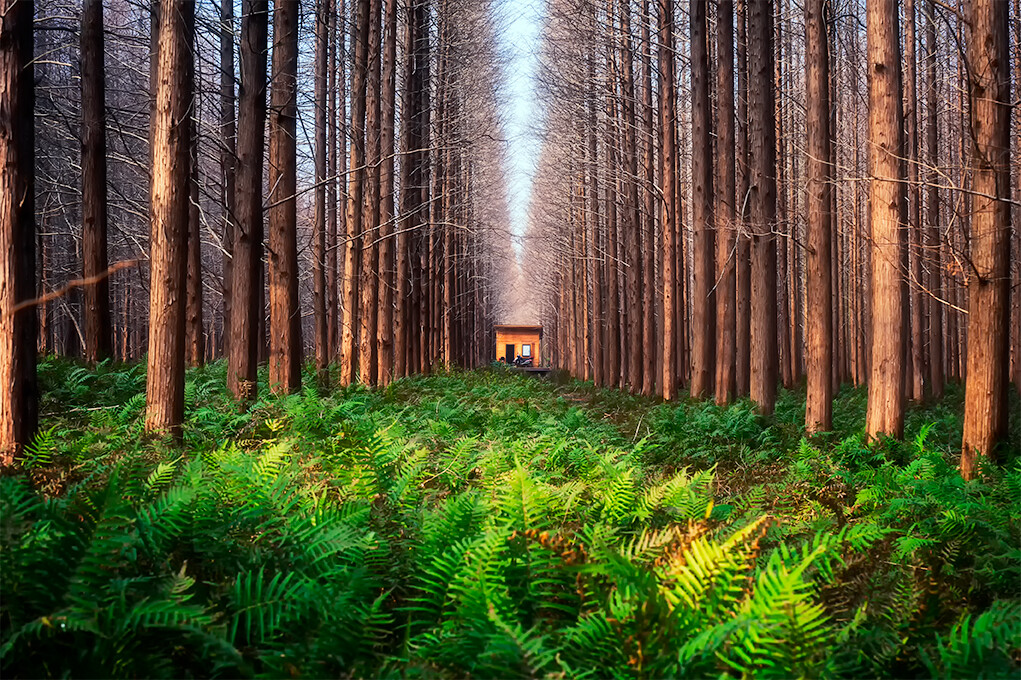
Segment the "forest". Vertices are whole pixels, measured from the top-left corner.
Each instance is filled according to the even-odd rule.
[[[534,677],[1017,678],[1021,663],[1021,0],[0,0],[0,672],[7,677]]]

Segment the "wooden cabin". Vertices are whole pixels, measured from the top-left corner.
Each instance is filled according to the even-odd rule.
[[[532,325],[499,324],[495,326],[496,338],[496,360],[512,364],[518,355],[527,358],[532,358],[534,365],[539,366],[541,362],[540,344],[542,336],[542,326]]]

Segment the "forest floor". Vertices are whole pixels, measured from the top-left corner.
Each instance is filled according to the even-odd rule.
[[[356,387],[319,393],[310,374],[300,395],[264,398],[241,411],[226,392],[224,364],[188,371],[183,445],[143,434],[145,366],[103,364],[93,370],[61,359],[42,362],[43,428],[17,471],[0,479],[0,669],[4,676],[325,677],[639,677],[747,675],[762,677],[1017,677],[1021,664],[1021,407],[1012,391],[1010,443],[976,481],[964,482],[955,469],[961,434],[962,389],[951,384],[943,401],[909,408],[904,441],[863,442],[865,390],[846,388],[836,397],[834,432],[807,441],[803,432],[804,391],[782,391],[774,417],[760,418],[746,400],[725,408],[702,402],[664,403],[567,379],[541,380],[496,369],[438,374],[399,381],[381,391]]]

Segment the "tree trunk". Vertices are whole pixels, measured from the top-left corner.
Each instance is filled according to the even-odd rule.
[[[298,28],[299,0],[275,0],[270,113],[269,168],[269,239],[268,266],[270,321],[269,385],[272,392],[279,393],[294,393],[300,389],[302,352],[301,319],[298,296],[296,193],[296,143]]]
[[[327,278],[327,169],[329,162],[327,140],[327,121],[328,97],[327,92],[329,49],[330,0],[317,0],[315,16],[314,104],[315,110],[315,180],[312,253],[315,356],[318,383],[324,387],[328,381],[328,366],[330,358],[330,351],[328,329]]]
[[[191,366],[202,366],[205,359],[205,344],[203,310],[201,230],[200,223],[198,155],[198,121],[194,118],[188,118],[192,128],[190,133],[191,141],[189,153],[190,158],[188,239],[186,297],[186,363]],[[198,111],[197,106],[194,113]]]
[[[656,207],[655,180],[656,142],[654,126],[652,71],[652,42],[650,32],[651,21],[650,0],[642,0],[642,24],[641,33],[642,55],[642,123],[644,156],[642,165],[644,173],[641,248],[643,260],[642,294],[643,298],[642,343],[644,350],[643,380],[641,390],[645,396],[654,396],[656,387],[656,377],[655,373],[657,340],[655,322],[657,288],[655,275]],[[597,204],[590,212],[590,221],[596,220]],[[594,153],[591,162],[596,163]]]
[[[31,440],[37,427],[39,400],[36,373],[37,309],[30,302],[35,297],[36,275],[35,253],[34,132],[34,70],[33,39],[34,3],[30,0],[0,0],[0,109],[5,113],[0,118],[0,156],[4,161],[0,167],[0,469],[11,467],[15,458]],[[19,304],[27,302],[27,306],[16,310]]]
[[[968,480],[976,475],[979,456],[995,457],[995,447],[1007,434],[1009,362],[1008,348],[1010,259],[1010,130],[1011,116],[1008,4],[1002,0],[974,0],[971,7],[968,47],[971,125],[968,136],[973,140],[970,163],[973,183],[971,198],[971,271],[968,278],[969,313],[963,442],[961,473]]]
[[[658,56],[660,77],[660,125],[662,204],[661,222],[664,259],[663,268],[663,370],[661,388],[662,397],[668,401],[677,398],[677,383],[676,336],[680,329],[676,328],[677,308],[677,289],[676,272],[678,267],[676,237],[677,216],[676,211],[676,176],[674,172],[676,149],[675,125],[676,115],[676,84],[674,70],[674,33],[673,0],[658,0],[660,44]]]
[[[397,0],[385,0],[385,24],[386,34],[383,51],[381,163],[380,180],[381,184],[380,225],[380,255],[381,293],[379,297],[379,350],[377,380],[379,385],[386,386],[394,377],[394,346],[395,324],[394,306],[395,294],[395,259],[399,240],[393,225],[395,204],[394,193],[394,159],[396,91]]]
[[[910,366],[909,383],[911,399],[921,401],[924,396],[924,361],[922,279],[922,253],[921,188],[919,182],[919,157],[918,110],[915,0],[904,0],[904,92],[907,174],[909,193],[907,229],[909,238],[908,249],[910,273],[908,281],[910,300]]]
[[[366,179],[362,221],[361,280],[359,285],[361,294],[359,321],[359,334],[360,340],[358,377],[363,384],[374,385],[376,381],[378,355],[377,348],[378,334],[377,330],[379,281],[378,243],[380,219],[380,136],[381,104],[380,99],[381,67],[380,63],[381,31],[380,0],[372,0],[370,4],[370,22],[368,38],[368,69],[366,91]]]
[[[735,140],[733,0],[721,0],[717,12],[717,90],[718,130],[717,149],[719,186],[716,196],[717,259],[716,354],[715,399],[717,404],[726,405],[735,397],[737,388],[735,368],[736,362],[736,325],[735,226],[736,222],[735,201]]]
[[[901,69],[897,0],[867,0],[867,19],[869,79],[870,215],[872,246],[872,353],[866,428],[869,438],[884,434],[899,438],[903,434],[904,411],[904,346],[905,341],[903,288],[900,271],[901,257],[901,221],[904,192]]]
[[[747,33],[746,28],[747,0],[737,0],[736,10],[737,18],[737,89],[736,106],[737,120],[735,150],[735,218],[737,222],[735,226],[736,330],[735,334],[736,372],[736,389],[738,395],[748,395],[750,387],[750,347],[751,297],[750,242],[747,229],[749,191],[748,142]]]
[[[749,201],[749,228],[751,239],[750,395],[761,413],[772,414],[775,405],[778,371],[776,288],[777,278],[775,229],[777,208],[776,189],[776,112],[772,83],[774,75],[773,28],[773,0],[749,0],[747,22],[748,53]]]
[[[712,151],[712,116],[710,112],[708,49],[708,36],[706,14],[706,0],[690,0],[692,115],[692,157],[693,257],[692,309],[691,394],[692,398],[705,398],[714,392],[716,325],[715,283],[715,233],[713,209],[714,197]]]
[[[106,276],[108,265],[107,242],[107,180],[103,9],[101,0],[84,0],[82,7],[81,32],[81,86],[82,128],[81,154],[82,172],[82,233],[83,277],[94,282],[84,286],[85,359],[93,363],[112,357],[112,321],[110,307],[109,280]]]
[[[928,262],[926,282],[928,293],[928,315],[929,372],[930,394],[934,400],[942,399],[945,379],[943,370],[944,358],[943,301],[941,239],[939,224],[940,200],[938,185],[940,178],[937,168],[939,163],[938,132],[938,115],[939,97],[936,80],[936,68],[937,50],[935,26],[936,0],[929,0],[926,12],[926,75],[927,107],[926,142],[929,168],[927,195],[927,223],[926,234],[928,250]]]
[[[262,195],[266,113],[268,4],[267,0],[246,0],[243,4],[240,51],[240,75],[237,151],[237,220],[234,240],[230,353],[228,363],[228,387],[239,400],[250,401],[257,397],[257,371],[260,341],[260,325],[263,313],[261,292],[263,237],[264,232]]]
[[[365,167],[366,78],[368,65],[369,13],[369,0],[358,0],[355,7],[356,17],[352,32],[354,56],[351,91],[350,157],[347,214],[347,243],[345,251],[341,356],[341,382],[343,386],[350,385],[356,379],[359,315],[359,277],[361,269],[361,243],[363,226],[362,213],[364,193]]]
[[[193,97],[193,61],[191,39],[194,34],[194,0],[161,0],[159,19],[155,98],[156,103],[153,135],[150,250],[150,306],[145,429],[150,432],[168,432],[180,438],[184,410],[184,351],[187,250],[190,192],[190,155],[192,126],[189,120]]]
[[[221,286],[222,300],[222,356],[229,356],[231,332],[233,262],[236,216],[236,167],[235,163],[236,145],[234,32],[233,2],[221,2],[220,47],[220,161],[222,188],[221,200],[224,214],[223,231],[223,249]]]
[[[805,7],[806,61],[807,171],[807,328],[807,392],[805,426],[808,434],[832,430],[833,364],[832,269],[832,169],[828,163],[830,139],[829,52],[826,31],[825,0],[807,0]]]

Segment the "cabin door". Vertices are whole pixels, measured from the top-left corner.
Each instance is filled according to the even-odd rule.
[[[505,362],[512,365],[516,358],[515,353],[515,344],[505,344]]]

